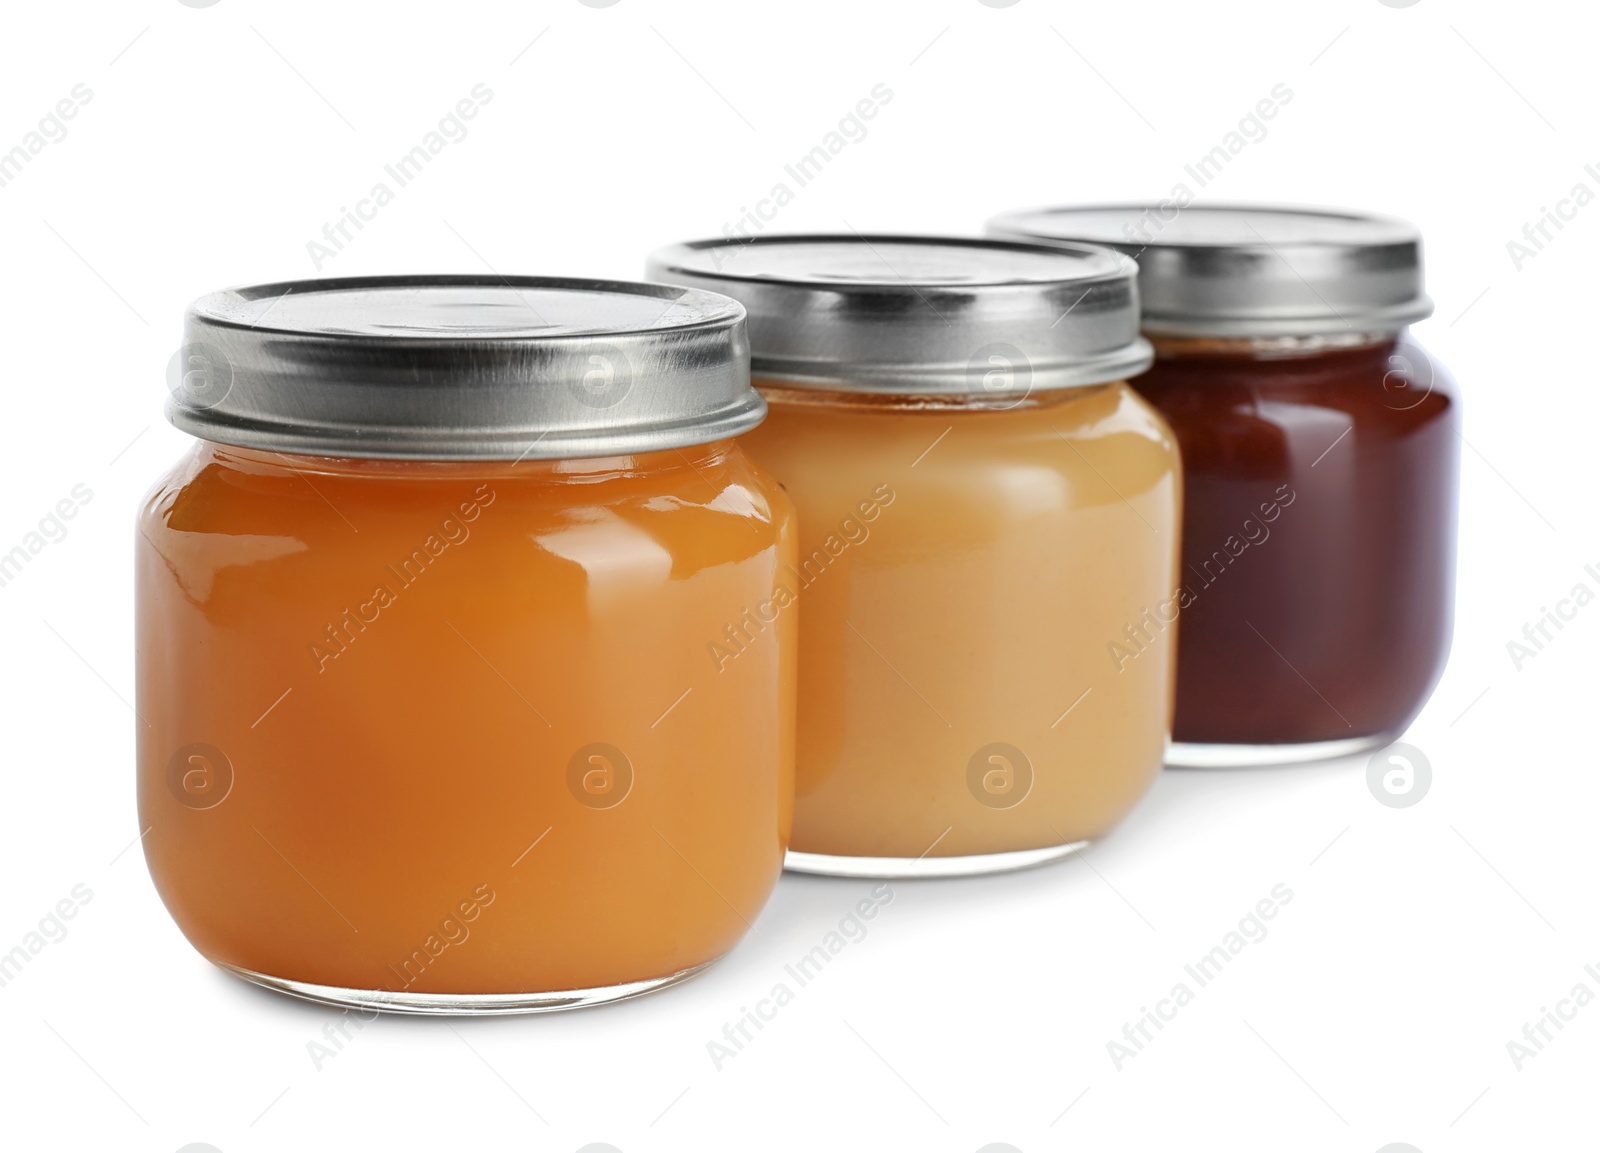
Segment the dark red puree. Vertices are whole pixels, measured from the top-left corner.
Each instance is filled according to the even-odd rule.
[[[1185,468],[1184,537],[1174,742],[1243,744],[1310,742],[1400,733],[1419,712],[1443,670],[1451,634],[1458,435],[1454,386],[1413,342],[1389,336],[1358,347],[1283,354],[1266,341],[1195,339],[1156,340],[1156,365],[1131,383],[1164,414],[1177,435]]]

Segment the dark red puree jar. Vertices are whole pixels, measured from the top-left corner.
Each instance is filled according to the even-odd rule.
[[[1381,747],[1398,737],[1423,708],[1445,665],[1452,629],[1460,403],[1448,375],[1409,337],[1408,326],[1432,313],[1423,290],[1419,232],[1402,220],[1332,211],[1240,206],[1179,206],[1168,203],[1019,211],[991,220],[990,232],[1036,240],[1085,241],[1117,247],[1139,261],[1144,331],[1157,352],[1153,368],[1130,383],[1164,415],[1176,433],[1184,463],[1183,584],[1110,643],[1107,656],[1120,669],[1133,662],[1181,612],[1171,766],[1224,766],[1321,760]]]

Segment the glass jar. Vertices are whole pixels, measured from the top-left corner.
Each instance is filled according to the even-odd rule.
[[[1453,613],[1459,405],[1450,377],[1410,338],[1407,326],[1432,312],[1422,287],[1420,238],[1413,226],[1387,218],[1319,210],[1136,205],[1010,213],[990,225],[1003,235],[1114,243],[1140,260],[1145,331],[1156,347],[1155,365],[1133,385],[1167,416],[1183,452],[1186,492],[1177,701],[1170,764],[1200,766],[1296,762],[1360,753],[1395,741],[1419,713],[1441,675],[1449,651]]]
[[[788,868],[841,875],[916,876],[998,871],[1053,860],[1104,834],[1132,808],[1159,770],[1170,727],[1174,627],[1158,625],[1141,660],[1116,668],[1109,648],[1170,590],[1176,574],[1180,479],[1176,445],[1160,416],[1121,381],[1148,364],[1149,348],[1138,336],[1133,264],[1101,248],[1067,254],[1026,245],[897,237],[778,237],[751,242],[686,244],[655,254],[651,275],[729,293],[751,311],[753,380],[769,401],[769,420],[746,440],[752,455],[784,485],[800,513],[800,561],[786,576],[800,608],[800,680],[795,823]]]
[[[433,277],[319,281],[218,292],[193,305],[169,418],[202,440],[154,489],[140,513],[137,550],[139,808],[149,869],[174,920],[203,956],[247,980],[316,1001],[422,1013],[536,1011],[621,999],[687,978],[731,948],[749,928],[780,873],[791,818],[795,616],[779,615],[731,668],[709,661],[706,646],[748,609],[768,603],[796,553],[791,503],[731,438],[761,421],[765,405],[749,386],[743,309],[714,294],[644,285],[529,279]]]

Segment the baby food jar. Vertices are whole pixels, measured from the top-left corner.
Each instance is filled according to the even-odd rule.
[[[136,540],[139,803],[145,853],[158,891],[182,931],[206,958],[247,980],[316,1001],[419,1013],[520,1013],[631,997],[686,978],[731,948],[749,927],[780,874],[791,819],[795,620],[776,619],[730,668],[709,661],[705,647],[750,608],[770,601],[796,559],[790,501],[732,440],[762,420],[765,404],[749,384],[744,309],[712,293],[651,285],[558,279],[440,276],[306,281],[221,291],[191,306],[168,418],[201,441],[154,489],[141,509]]]
[[[1113,244],[1139,259],[1145,332],[1156,348],[1155,366],[1134,383],[1175,429],[1183,453],[1186,491],[1177,700],[1170,764],[1197,766],[1284,763],[1355,754],[1391,743],[1419,713],[1442,673],[1452,631],[1459,409],[1452,380],[1410,337],[1406,327],[1432,313],[1423,288],[1419,233],[1406,222],[1365,214],[1265,207],[1138,204],[1014,212],[990,222],[1001,235]]]
[[[649,264],[654,278],[727,292],[750,310],[754,382],[770,402],[770,420],[747,441],[751,454],[785,486],[800,513],[800,560],[783,574],[783,602],[738,623],[718,641],[717,662],[732,671],[799,602],[800,690],[792,870],[846,875],[909,876],[988,872],[1053,860],[1109,830],[1135,803],[1158,772],[1169,732],[1174,625],[1145,619],[1169,594],[1176,575],[1180,472],[1172,435],[1157,413],[1121,382],[1149,364],[1149,347],[1138,335],[1135,265],[1115,252],[1087,247],[1064,250],[978,240],[849,235],[698,242],[658,251]],[[1118,666],[1110,648],[1141,627],[1152,629],[1143,656]]]

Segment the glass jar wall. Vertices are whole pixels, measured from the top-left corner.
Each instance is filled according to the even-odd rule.
[[[1183,454],[1188,502],[1180,585],[1183,597],[1174,737],[1193,757],[1230,763],[1240,758],[1334,755],[1377,747],[1395,740],[1417,715],[1442,673],[1451,636],[1456,486],[1459,453],[1453,384],[1417,345],[1392,333],[1333,343],[1325,339],[1256,341],[1156,339],[1157,362],[1137,385],[1173,427]]]
[[[731,948],[755,917],[780,870],[789,820],[792,615],[781,617],[727,669],[708,660],[707,646],[747,607],[765,603],[794,550],[787,502],[730,442],[684,452],[554,464],[430,464],[281,457],[202,443],[153,493],[141,515],[138,556],[141,819],[152,876],[175,919],[207,959],[261,980],[441,1000],[628,986],[693,971]]]
[[[971,399],[888,396],[791,388],[757,379],[769,402],[769,420],[747,439],[751,452],[784,481],[800,512],[800,568],[793,575],[803,605],[795,853],[803,864],[905,869],[984,860],[1023,863],[1102,836],[1132,808],[1161,767],[1168,732],[1175,624],[1141,624],[1166,598],[1173,581],[1180,492],[1178,455],[1170,432],[1151,408],[1121,382],[1046,393],[1001,410]],[[1149,637],[1135,656],[1120,656],[1130,627]]]
[[[1171,765],[1220,766],[1310,761],[1363,752],[1392,742],[1418,716],[1442,673],[1449,648],[1453,614],[1459,402],[1447,373],[1409,336],[1409,326],[1432,313],[1423,289],[1420,235],[1403,220],[1334,210],[1165,202],[1016,211],[990,221],[994,234],[1070,244],[1092,241],[1114,246],[1139,260],[1144,332],[1157,347],[1153,368],[1132,383],[1172,425],[1183,455],[1186,488],[1177,697]]]
[[[1138,335],[1133,263],[1102,248],[1059,249],[951,238],[802,236],[679,245],[653,257],[652,276],[729,293],[751,311],[753,377],[770,402],[770,421],[746,439],[752,456],[786,488],[800,512],[800,566],[792,575],[800,610],[800,675],[795,824],[789,868],[842,875],[913,876],[999,871],[1055,859],[1104,834],[1132,809],[1159,769],[1169,733],[1176,625],[1155,619],[1176,578],[1181,479],[1176,443],[1161,417],[1122,382],[1149,364],[1149,346]],[[1146,640],[1135,659],[1120,660],[1118,648],[1143,630]]]
[[[263,316],[274,292],[225,293],[196,305],[202,374],[174,396],[174,420],[205,438],[155,488],[141,511],[136,549],[140,816],[150,873],[173,918],[203,956],[246,979],[315,1000],[418,1012],[528,1011],[618,999],[680,980],[722,955],[748,931],[780,873],[791,824],[795,614],[778,614],[732,665],[720,668],[710,652],[729,624],[771,602],[781,574],[796,560],[792,505],[727,434],[759,421],[764,405],[749,388],[739,306],[706,293],[531,281],[516,285],[323,282]],[[645,371],[660,340],[702,371],[688,382]],[[542,361],[545,388],[492,374],[499,357]],[[260,343],[272,338],[318,350],[288,365]],[[380,387],[337,366],[358,361],[393,378]],[[321,438],[325,454],[271,447]],[[654,328],[593,335],[632,322],[636,309]],[[318,386],[309,403],[284,380]],[[453,331],[468,311],[477,331]]]

